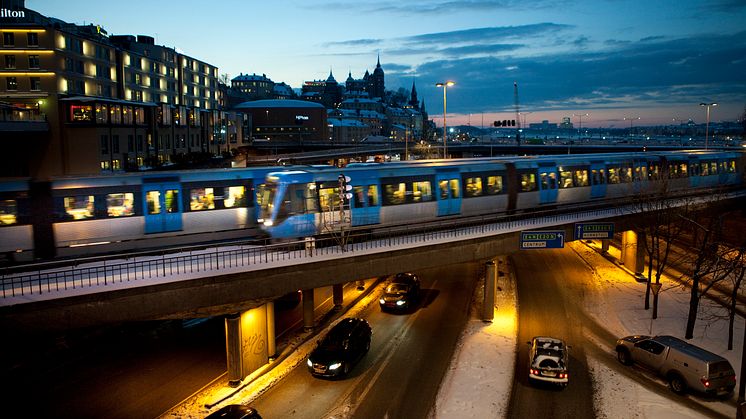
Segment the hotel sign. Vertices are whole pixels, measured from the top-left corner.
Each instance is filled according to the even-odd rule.
[[[15,10],[2,8],[1,10],[0,8],[0,18],[25,18],[25,12],[22,10]]]

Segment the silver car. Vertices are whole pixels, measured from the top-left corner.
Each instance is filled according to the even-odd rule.
[[[527,342],[530,346],[529,359],[529,382],[541,381],[566,387],[569,381],[568,364],[568,347],[563,340],[557,338],[542,336],[538,336]]]

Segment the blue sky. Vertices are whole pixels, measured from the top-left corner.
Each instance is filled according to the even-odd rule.
[[[457,83],[447,93],[448,124],[490,125],[493,120],[514,118],[513,81],[518,83],[520,107],[527,123],[571,117],[577,126],[581,113],[583,126],[628,127],[624,118],[635,118],[635,125],[668,124],[675,118],[704,123],[705,113],[699,102],[716,102],[720,105],[712,110],[712,121],[739,119],[746,103],[746,0],[691,1],[687,0],[595,0],[583,1],[445,0],[351,1],[297,0],[257,1],[131,0],[124,2],[81,0],[26,0],[26,7],[72,23],[99,24],[111,34],[141,34],[154,36],[158,44],[177,47],[189,55],[213,64],[232,78],[241,73],[258,73],[298,89],[305,80],[326,79],[331,69],[338,82],[344,82],[350,70],[355,79],[374,69],[378,53],[385,73],[387,90],[410,89],[413,79],[431,117],[440,125],[443,105],[442,91],[433,84],[450,79]]]

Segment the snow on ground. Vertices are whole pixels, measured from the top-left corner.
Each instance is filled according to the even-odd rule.
[[[516,346],[517,316],[514,283],[510,274],[498,280],[499,292],[494,321],[490,324],[480,321],[482,293],[480,286],[475,294],[471,320],[462,334],[449,370],[441,386],[434,412],[436,418],[456,417],[483,418],[505,417],[512,387]],[[660,297],[658,319],[651,321],[652,310],[643,310],[645,284],[637,282],[630,273],[603,257],[598,250],[577,242],[567,245],[593,267],[595,281],[586,294],[585,310],[615,335],[620,337],[635,334],[668,334],[683,338],[688,304],[688,290],[680,287],[668,278],[664,278]],[[588,363],[596,390],[594,405],[599,418],[700,418],[701,414],[669,398],[662,396],[615,372],[598,360],[589,358]],[[714,314],[724,315],[725,311],[710,300],[703,299],[694,337],[690,342],[725,357],[739,372],[744,319],[737,319],[734,332],[734,350],[727,351],[727,319],[713,319]],[[728,416],[735,416],[735,407],[717,399],[694,397],[708,407]],[[614,342],[595,342],[614,360]],[[650,374],[645,374],[653,383],[657,383],[663,391],[669,391],[665,383]],[[618,250],[611,248],[610,255],[619,257]]]
[[[517,315],[514,282],[507,273],[506,276],[500,276],[497,282],[498,289],[493,321],[489,323],[481,320],[483,293],[483,286],[478,285],[475,292],[469,321],[459,340],[449,370],[442,383],[436,402],[434,414],[436,418],[491,418],[502,417],[507,410],[513,380],[517,330]],[[498,267],[501,272],[509,271],[502,260]]]

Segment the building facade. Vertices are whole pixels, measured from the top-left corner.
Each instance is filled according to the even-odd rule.
[[[25,8],[22,1],[16,1],[13,17],[0,17],[0,31],[3,43],[0,47],[0,102],[30,114],[30,119],[45,123],[47,129],[26,142],[7,124],[0,126],[4,137],[18,138],[1,159],[0,175],[43,178],[58,175],[100,173],[142,169],[162,165],[189,153],[223,153],[231,149],[230,127],[235,127],[235,145],[248,138],[243,133],[245,118],[241,115],[221,112],[217,67],[178,52],[173,48],[155,45],[153,37],[124,35],[110,37],[101,26],[70,24]]]

